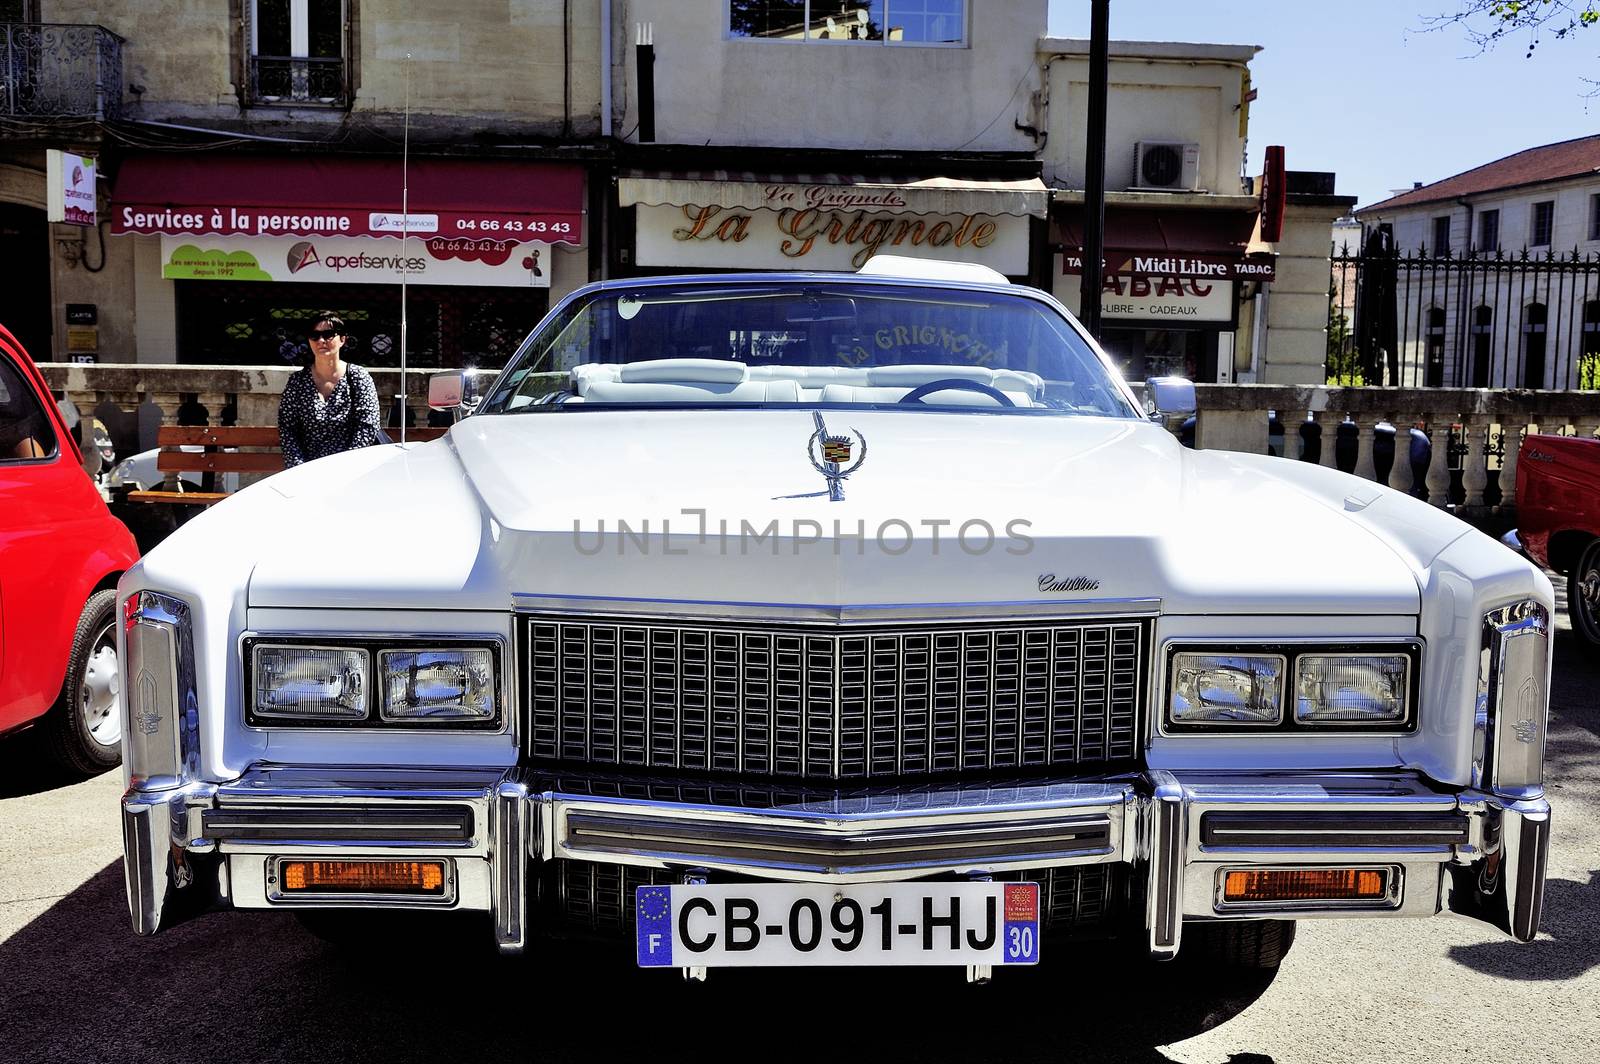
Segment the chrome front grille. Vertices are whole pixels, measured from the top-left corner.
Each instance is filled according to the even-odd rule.
[[[636,621],[529,617],[520,628],[520,664],[529,756],[536,761],[822,780],[884,779],[1107,762],[1134,757],[1146,667],[1147,623],[1139,620],[833,630],[640,623]]]

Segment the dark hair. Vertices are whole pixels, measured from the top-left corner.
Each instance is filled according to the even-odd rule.
[[[342,335],[348,335],[346,324],[340,316],[331,311],[322,311],[315,316],[306,324],[306,332],[308,333],[319,325],[325,324],[330,325]]]

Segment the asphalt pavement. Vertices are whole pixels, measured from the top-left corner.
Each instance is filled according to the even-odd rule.
[[[487,929],[394,942],[379,956],[327,946],[283,914],[214,913],[145,940],[132,935],[125,907],[117,814],[118,773],[67,785],[46,771],[24,735],[0,744],[0,1062],[294,1062],[414,1061],[747,1060],[1176,1061],[1188,1064],[1314,1064],[1437,1060],[1594,1062],[1600,1052],[1600,656],[1580,645],[1567,624],[1563,604],[1557,637],[1548,777],[1556,814],[1542,933],[1533,944],[1518,944],[1481,925],[1457,919],[1302,921],[1294,948],[1276,975],[1220,979],[1190,963],[1150,965],[1095,946],[1058,951],[1038,970],[1003,972],[989,986],[968,986],[950,971],[713,971],[705,985],[684,985],[674,973],[633,969],[629,952],[571,945],[525,958],[501,959],[486,946]]]

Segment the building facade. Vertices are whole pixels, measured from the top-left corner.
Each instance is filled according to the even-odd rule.
[[[1559,389],[1600,387],[1600,135],[1532,148],[1430,184],[1422,184],[1355,212],[1363,231],[1360,253],[1339,264],[1346,274],[1361,276],[1349,326],[1368,363],[1388,380],[1434,386]]]
[[[1344,201],[1323,202],[1333,176],[1287,173],[1282,233],[1263,240],[1259,223],[1262,201],[1259,160],[1247,160],[1248,112],[1253,95],[1248,64],[1260,49],[1254,46],[1113,41],[1108,69],[1102,341],[1132,379],[1171,372],[1207,382],[1321,383],[1326,316],[1326,242],[1306,230],[1321,221],[1321,235]],[[1045,38],[1037,46],[1044,79],[1039,102],[1044,180],[1052,187],[1049,288],[1075,312],[1080,304],[1086,150],[1082,132],[1088,105],[1089,42]]]
[[[0,117],[0,209],[30,226],[17,259],[45,290],[36,305],[19,295],[0,304],[0,315],[22,324],[36,358],[228,364],[276,364],[297,358],[303,322],[321,308],[340,311],[352,325],[360,361],[379,367],[398,364],[404,285],[408,354],[415,365],[497,364],[558,295],[590,279],[589,170],[601,157],[600,70],[609,63],[600,31],[602,4],[523,0],[435,12],[396,0],[157,0],[111,7],[74,0],[39,0],[8,13],[8,111]],[[98,224],[43,223],[46,151],[63,147],[98,159]]]
[[[1022,125],[1038,78],[1032,49],[1047,21],[1045,0],[993,4],[966,0],[882,0],[869,4],[836,0],[635,0],[627,6],[638,27],[623,92],[611,270],[618,275],[725,269],[853,271],[875,252],[979,261],[1019,281],[1037,281],[1035,255],[1048,206],[1033,137]]]
[[[6,99],[35,104],[0,116],[0,233],[38,291],[0,295],[0,312],[40,359],[269,366],[298,360],[303,322],[322,308],[342,312],[358,337],[355,358],[372,366],[417,366],[499,365],[553,300],[591,279],[685,271],[855,269],[875,252],[977,261],[1078,305],[1088,42],[1045,38],[1048,0],[562,0],[513,0],[444,11],[391,0],[151,0],[110,10],[83,0],[3,0],[9,36],[34,74]],[[1299,240],[1297,225],[1340,212],[1290,196],[1281,242],[1259,238],[1260,186],[1245,179],[1251,47],[1114,42],[1109,105],[1106,342],[1130,376],[1183,371],[1204,380],[1319,382],[1327,281],[1303,282],[1295,271],[1326,274],[1324,240]],[[97,160],[97,223],[44,222],[51,147]],[[75,88],[47,100],[52,82]]]

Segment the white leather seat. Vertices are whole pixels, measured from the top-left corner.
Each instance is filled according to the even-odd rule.
[[[858,385],[869,385],[870,367],[780,365],[751,367],[749,371],[749,379],[756,380],[789,379],[799,381],[803,387],[819,388],[831,383]]]
[[[640,382],[596,380],[590,383],[582,398],[588,403],[671,403],[702,404],[710,402],[752,403],[775,402],[797,403],[801,401],[800,389],[794,381],[749,381],[741,383],[675,382]]]
[[[748,380],[748,369],[745,364],[733,361],[710,359],[676,358],[625,363],[619,366],[616,380],[632,383],[737,384]]]

